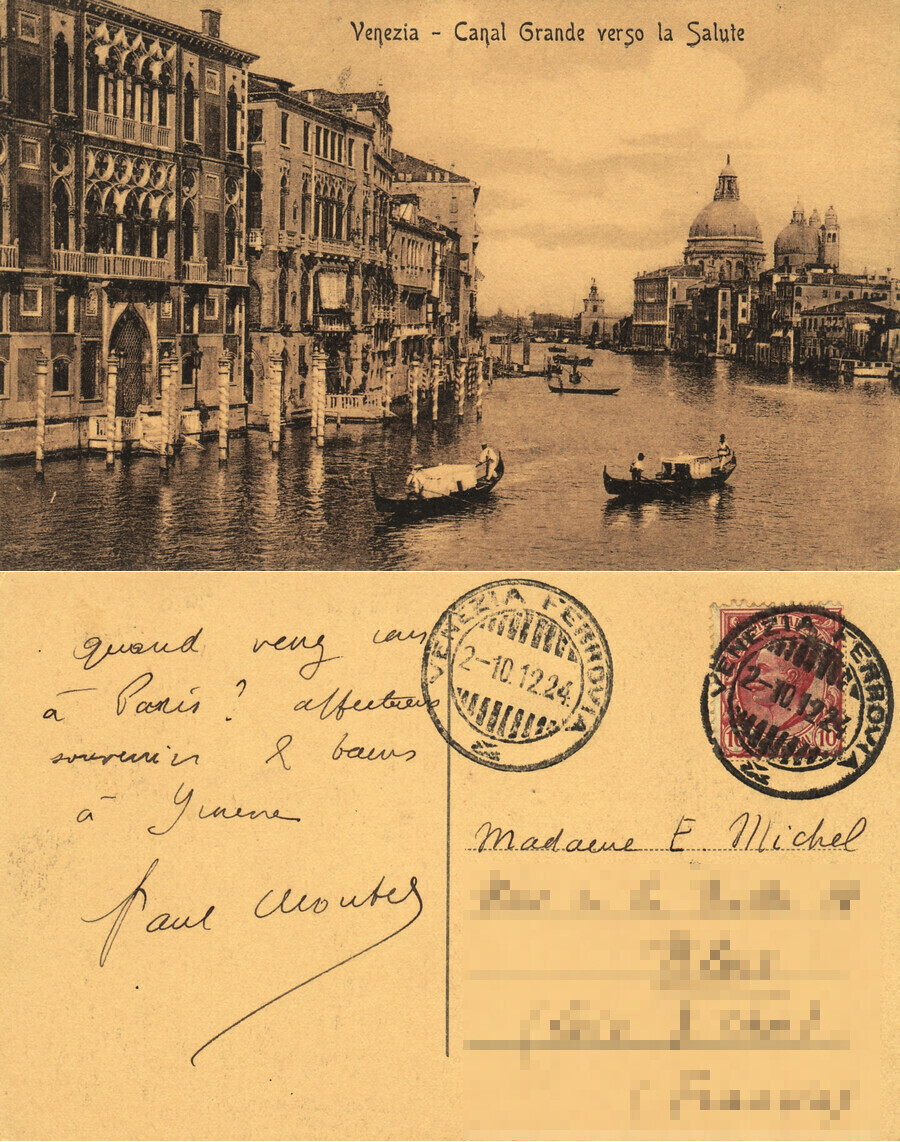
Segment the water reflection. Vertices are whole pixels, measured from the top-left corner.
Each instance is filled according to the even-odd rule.
[[[325,449],[315,447],[305,426],[285,430],[280,457],[272,457],[264,433],[233,439],[227,468],[218,469],[216,447],[185,449],[163,480],[155,456],[120,462],[108,473],[101,457],[48,461],[43,485],[25,468],[0,468],[0,565],[7,568],[235,568],[476,569],[894,567],[898,556],[900,472],[886,461],[895,450],[897,393],[886,384],[855,385],[783,372],[764,373],[724,361],[693,363],[651,356],[638,358],[596,351],[589,380],[621,391],[615,397],[551,396],[542,377],[499,379],[485,394],[483,422],[475,422],[471,404],[461,425],[449,403],[434,428],[428,415],[413,434],[409,423],[328,426]],[[401,524],[378,516],[372,499],[372,475],[385,495],[401,494],[411,464],[474,461],[485,439],[503,452],[506,474],[490,500],[455,513]],[[609,500],[603,490],[602,469],[623,477],[637,451],[644,451],[650,470],[672,452],[708,453],[724,431],[738,456],[738,469],[722,492],[637,505]],[[873,457],[880,458],[878,479],[871,479]],[[537,347],[533,347],[532,368],[542,365]]]

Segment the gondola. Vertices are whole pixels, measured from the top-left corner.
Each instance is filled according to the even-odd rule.
[[[474,487],[432,498],[422,498],[414,496],[392,497],[383,496],[379,493],[374,473],[372,475],[372,483],[375,506],[380,513],[390,516],[397,520],[421,518],[426,516],[437,515],[471,504],[480,502],[487,498],[504,474],[502,454],[498,460],[493,476],[489,479],[481,476]]]
[[[573,367],[590,367],[593,362],[592,357],[585,357],[581,358],[574,356],[556,354],[552,356],[553,362],[557,365],[565,365]]]
[[[565,386],[561,383],[555,386],[552,381],[548,381],[549,392],[557,394],[606,395],[615,395],[620,391],[618,387],[614,388],[584,388],[580,384],[576,387],[574,383]]]
[[[678,458],[674,461],[663,461],[664,475],[636,480],[615,478],[609,475],[605,466],[603,472],[604,487],[609,496],[639,502],[657,499],[679,498],[699,492],[715,490],[724,486],[737,464],[736,456],[732,454],[728,461],[719,469],[710,458]],[[691,475],[691,467],[696,471],[707,474]]]

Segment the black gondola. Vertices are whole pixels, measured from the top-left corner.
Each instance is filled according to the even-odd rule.
[[[576,382],[572,381],[568,386],[562,384],[554,385],[551,380],[548,384],[550,392],[557,394],[566,393],[586,395],[614,395],[620,391],[619,388],[587,388],[583,387],[579,384],[575,388]]]
[[[673,474],[638,480],[616,478],[609,475],[605,466],[603,472],[604,487],[608,495],[624,499],[643,502],[648,500],[677,498],[703,491],[710,491],[723,487],[735,468],[738,459],[733,454],[722,467],[712,467],[708,475],[694,476],[677,468],[688,467],[680,464],[673,470]]]
[[[379,493],[374,473],[372,475],[372,483],[375,506],[380,513],[400,519],[409,519],[441,514],[486,499],[504,474],[504,463],[500,455],[492,478],[480,477],[474,487],[431,498],[424,498],[416,496],[390,497],[384,496]]]

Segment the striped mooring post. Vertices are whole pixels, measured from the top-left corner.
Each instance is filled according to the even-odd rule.
[[[36,365],[36,425],[35,448],[35,478],[42,481],[44,477],[43,465],[46,424],[46,412],[47,380],[49,360],[42,352],[37,358]]]

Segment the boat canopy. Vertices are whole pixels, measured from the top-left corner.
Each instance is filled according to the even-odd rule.
[[[661,458],[662,472],[665,477],[677,477],[697,479],[709,477],[718,466],[718,458],[706,456],[697,456],[689,454],[680,454],[673,457]]]
[[[441,465],[428,468],[420,468],[415,472],[421,489],[421,497],[426,498],[434,498],[471,489],[476,486],[478,478],[477,466],[473,464],[458,464],[454,465]]]

